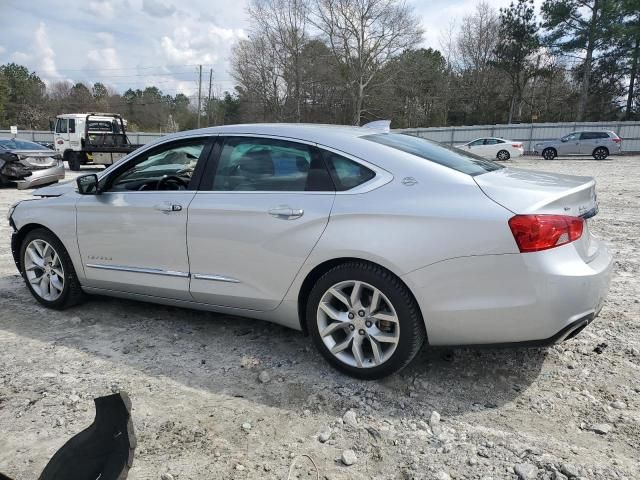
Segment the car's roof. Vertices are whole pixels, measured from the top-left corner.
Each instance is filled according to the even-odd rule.
[[[176,138],[184,136],[192,136],[200,134],[213,134],[217,135],[230,134],[244,134],[278,136],[291,138],[323,144],[333,144],[340,139],[346,140],[381,132],[384,130],[361,127],[338,125],[314,124],[265,123],[261,124],[255,124],[244,124],[209,127],[197,130],[193,130],[172,134],[171,137]]]

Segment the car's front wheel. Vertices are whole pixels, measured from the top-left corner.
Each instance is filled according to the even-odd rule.
[[[31,293],[39,302],[47,307],[55,309],[63,309],[78,303],[82,297],[82,291],[69,255],[59,239],[48,230],[43,228],[38,228],[28,233],[22,242],[20,254],[20,260],[21,273]]]
[[[405,367],[417,354],[425,340],[425,328],[415,300],[405,285],[392,273],[376,265],[365,262],[349,262],[335,267],[321,277],[311,291],[307,305],[307,326],[316,346],[329,363],[344,373],[363,379],[377,379],[394,373]]]

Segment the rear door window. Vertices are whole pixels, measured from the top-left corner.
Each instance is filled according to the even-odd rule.
[[[495,145],[499,143],[497,139],[489,138],[490,139],[485,139],[485,145]]]
[[[468,151],[459,149],[418,137],[399,133],[379,133],[360,137],[362,138],[427,160],[466,174],[473,176],[500,169],[505,167],[494,162],[483,158]]]
[[[319,150],[311,145],[277,139],[244,137],[228,137],[224,141],[212,187],[213,191],[286,191],[290,192],[309,191],[333,191],[334,188]]]

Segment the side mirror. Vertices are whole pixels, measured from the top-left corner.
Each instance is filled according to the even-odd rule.
[[[567,138],[561,138],[561,142],[565,143],[569,140]]]
[[[78,177],[76,181],[79,193],[83,195],[95,195],[99,194],[99,187],[98,178],[96,174],[89,174]]]

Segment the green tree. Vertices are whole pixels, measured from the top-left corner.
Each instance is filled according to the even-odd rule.
[[[540,48],[540,41],[534,8],[533,0],[517,0],[510,4],[509,8],[500,9],[499,39],[495,49],[495,58],[494,65],[508,76],[511,88],[511,96],[508,123],[512,123],[516,109],[520,118],[524,90],[529,80],[537,73],[538,65],[533,58]]]
[[[0,76],[4,77],[6,83],[5,116],[6,121],[19,126],[32,128],[38,125],[46,115],[42,110],[41,106],[45,90],[45,84],[35,72],[31,72],[25,67],[14,63],[10,63],[5,65],[0,66]]]
[[[552,51],[562,54],[575,54],[584,51],[584,58],[580,68],[581,76],[581,85],[575,121],[580,121],[584,119],[589,98],[592,69],[596,60],[610,48],[614,27],[621,17],[621,0],[545,0],[542,6],[543,27],[549,31],[546,40]]]

